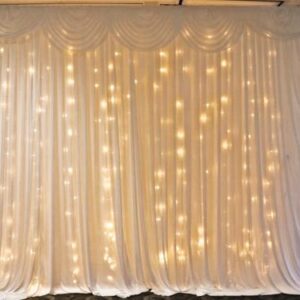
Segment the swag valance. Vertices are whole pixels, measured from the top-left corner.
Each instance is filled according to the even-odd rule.
[[[298,37],[300,32],[299,8],[266,8],[243,9],[237,8],[202,8],[154,7],[139,8],[75,7],[56,8],[42,7],[13,7],[8,6],[0,8],[0,40],[9,41],[17,40],[23,37],[28,39],[39,30],[55,45],[63,49],[92,50],[100,45],[110,36],[127,47],[136,50],[152,50],[166,46],[177,38],[183,38],[187,45],[196,49],[210,51],[223,50],[235,44],[248,29],[268,37],[288,39]]]

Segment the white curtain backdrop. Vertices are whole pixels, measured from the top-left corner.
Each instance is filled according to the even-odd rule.
[[[21,299],[34,295],[75,292],[127,296],[151,289],[156,294],[169,295],[178,292],[218,295],[241,295],[283,293],[300,294],[300,9],[150,8],[49,8],[3,6],[0,12],[0,299]]]

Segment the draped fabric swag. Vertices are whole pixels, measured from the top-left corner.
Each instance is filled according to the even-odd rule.
[[[300,294],[300,84],[300,9],[153,8],[45,8],[29,7],[25,8],[4,6],[0,10],[0,292],[0,299],[23,299],[30,296],[51,293],[91,292],[97,295],[118,295],[123,297],[149,290],[167,296],[178,292],[218,295],[240,295],[285,293]]]

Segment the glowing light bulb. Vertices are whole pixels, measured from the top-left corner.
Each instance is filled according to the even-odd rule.
[[[178,148],[177,150],[177,154],[179,157],[183,157],[185,153],[185,152],[184,148]]]
[[[225,150],[227,150],[229,147],[230,146],[227,140],[224,140],[222,143],[222,148]]]
[[[105,228],[109,229],[113,229],[114,227],[113,223],[111,222],[106,222],[105,224]]]
[[[162,68],[164,67],[160,68],[160,73],[165,74],[167,73],[167,68]]]
[[[111,62],[108,66],[108,68],[111,72],[114,68],[114,67],[112,63]]]
[[[163,170],[159,169],[157,172],[157,176],[160,178],[162,178],[164,175],[165,174]]]
[[[274,163],[271,163],[268,167],[268,171],[272,173],[275,171],[275,167]]]
[[[156,83],[153,83],[153,87],[155,91],[156,90],[159,88],[159,85]]]
[[[207,117],[206,113],[202,113],[200,116],[200,119],[201,123],[206,123],[208,121],[208,117]]]
[[[227,62],[224,58],[221,62],[221,66],[224,67],[228,66],[227,65]]]
[[[176,51],[176,55],[182,55],[183,53],[184,52],[180,49],[177,49]]]
[[[75,103],[75,99],[73,98],[68,98],[68,104],[72,105],[73,104]]]
[[[73,262],[76,262],[74,263],[78,262],[78,255],[76,254],[74,254],[72,258],[73,258]]]
[[[182,70],[184,71],[182,72],[188,72],[189,71],[189,67],[187,66],[183,66]]]
[[[30,75],[34,74],[35,70],[33,67],[29,67],[29,69],[28,70]]]
[[[74,85],[74,80],[75,79],[69,78],[67,82],[69,86],[70,84],[70,86]]]
[[[68,136],[72,136],[73,134],[73,130],[72,129],[68,129],[67,132]]]
[[[202,237],[201,236],[198,240],[198,246],[201,248],[203,248],[205,244],[205,239]]]
[[[270,211],[267,216],[269,219],[273,220],[275,217],[275,212],[274,211]]]
[[[109,149],[110,148],[106,145],[102,146],[102,152],[104,153],[108,153]]]
[[[164,203],[160,203],[157,205],[157,209],[161,212],[164,212],[166,208],[165,204]]]
[[[102,109],[106,109],[107,107],[107,102],[104,100],[103,99],[100,103],[100,105]]]
[[[207,68],[206,71],[207,74],[210,74],[214,73],[214,68]]]
[[[163,265],[165,262],[165,257],[163,252],[161,250],[159,253],[159,263]]]
[[[222,96],[221,98],[221,102],[225,104],[228,103],[228,97],[226,96]]]
[[[183,223],[185,220],[185,216],[181,215],[180,216],[179,215],[177,219],[179,223]]]
[[[105,178],[103,181],[102,187],[103,185],[104,190],[109,191],[111,188],[111,182],[109,178]]]
[[[269,102],[269,99],[266,97],[264,97],[264,105],[267,106]]]
[[[68,72],[69,71],[73,71],[73,65],[72,64],[68,64],[67,67]]]
[[[183,139],[185,135],[183,130],[179,130],[178,132],[177,130],[177,138],[179,139]]]
[[[181,100],[177,100],[176,103],[176,107],[177,109],[181,109],[183,106],[183,104]]]
[[[256,196],[252,196],[251,199],[252,203],[258,202],[257,201],[257,197]]]

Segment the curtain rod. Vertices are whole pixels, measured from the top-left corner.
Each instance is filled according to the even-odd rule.
[[[181,5],[190,6],[211,6],[209,5],[218,6],[230,6],[225,2],[231,2],[229,3],[238,2],[245,2],[245,5],[241,6],[246,6],[252,2],[251,6],[256,6],[252,3],[254,2],[267,5],[272,3],[276,6],[281,6],[285,4],[285,0],[243,0],[235,0],[211,1],[211,3],[208,1],[203,1],[203,3],[200,2],[195,5],[188,5],[191,3],[184,3],[184,0],[178,0],[178,3],[161,3],[158,1],[133,1],[127,0],[127,2],[118,2],[95,0],[83,1],[85,0],[22,0],[0,0],[0,5],[25,6],[30,6],[28,5],[37,6],[160,6],[158,5],[167,6],[183,6]],[[218,2],[218,4],[214,4],[213,2]],[[232,4],[233,8],[236,5]],[[224,2],[224,4],[221,3]]]

